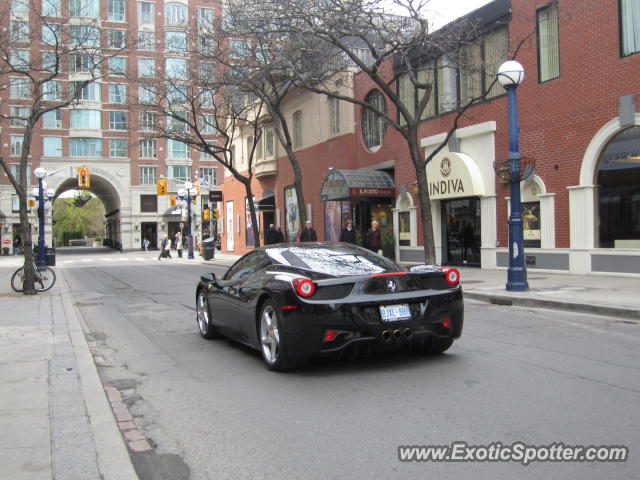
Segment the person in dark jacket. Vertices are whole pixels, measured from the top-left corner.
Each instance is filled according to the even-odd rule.
[[[278,227],[277,230],[277,242],[275,243],[284,243],[284,235],[281,229],[281,227]]]
[[[343,229],[340,236],[340,241],[353,244],[356,244],[356,233],[353,227],[353,223],[351,219],[348,219],[346,223],[346,228]]]
[[[365,247],[374,252],[377,252],[381,247],[381,236],[380,231],[378,228],[378,222],[374,220],[371,223],[371,228],[366,232],[365,237]]]
[[[278,233],[275,228],[273,224],[270,224],[268,229],[266,230],[265,235],[265,245],[268,245],[278,243]]]
[[[303,242],[317,241],[317,235],[316,231],[312,228],[312,223],[310,220],[306,221],[306,225],[302,232],[300,236],[300,241]]]

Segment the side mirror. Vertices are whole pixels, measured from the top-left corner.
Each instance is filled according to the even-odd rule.
[[[217,283],[217,281],[215,273],[211,272],[213,273],[208,273],[201,276],[201,282],[206,283],[213,283],[213,284]]]

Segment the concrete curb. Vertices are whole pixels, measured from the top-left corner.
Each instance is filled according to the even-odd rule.
[[[640,310],[624,307],[588,304],[564,301],[534,298],[518,296],[493,294],[494,293],[483,293],[468,291],[463,292],[465,298],[478,300],[497,305],[512,306],[534,307],[558,310],[578,312],[608,316],[626,319],[640,320]]]
[[[61,270],[58,274],[58,281],[64,283],[62,298],[70,336],[74,351],[83,394],[96,450],[96,457],[102,480],[139,480],[136,473],[108,402],[91,353],[84,334],[86,328],[80,314],[76,310],[72,302],[67,282]]]

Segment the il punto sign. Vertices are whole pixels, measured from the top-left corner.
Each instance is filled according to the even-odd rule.
[[[359,187],[355,188],[350,188],[349,191],[350,196],[355,197],[393,197],[395,192],[395,188],[381,188],[373,187],[369,188],[363,187]]]
[[[467,154],[447,152],[438,155],[431,160],[427,166],[426,171],[430,198],[434,200],[484,195],[484,186],[481,173],[476,163]]]

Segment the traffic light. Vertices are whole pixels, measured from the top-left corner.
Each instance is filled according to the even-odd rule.
[[[213,219],[218,219],[219,217],[219,211],[218,209],[215,209],[211,210],[211,215]]]
[[[157,195],[166,195],[167,193],[167,180],[162,178],[157,181]]]
[[[175,195],[171,195],[169,198],[169,203],[170,207],[175,207],[177,206],[177,202],[176,197]]]
[[[90,172],[88,168],[86,167],[82,167],[78,168],[78,187],[81,188],[90,188]]]
[[[30,208],[34,208],[36,206],[36,202],[35,199],[28,199],[28,207]]]
[[[206,220],[210,220],[210,211],[209,209],[205,209],[203,212],[203,219]]]

